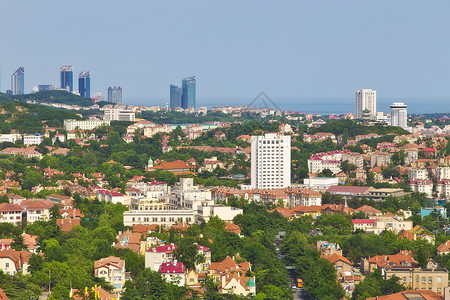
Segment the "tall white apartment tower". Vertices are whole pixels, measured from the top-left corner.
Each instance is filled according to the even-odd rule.
[[[407,105],[401,102],[395,102],[390,106],[391,114],[391,125],[393,126],[397,126],[406,129],[407,127]]]
[[[371,89],[360,89],[356,91],[355,111],[356,119],[361,119],[365,117],[372,119],[376,119],[376,91]]]
[[[275,133],[268,133],[263,136],[252,136],[251,141],[251,184],[252,188],[265,189],[269,189],[284,188],[290,186],[291,174],[291,137]]]

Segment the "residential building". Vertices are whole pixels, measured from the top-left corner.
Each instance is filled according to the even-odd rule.
[[[168,125],[170,124],[165,124],[163,125],[156,125],[145,127],[143,130],[143,135],[147,137],[151,137],[158,133],[162,134],[165,133],[170,133],[173,131],[172,126]]]
[[[412,190],[413,192],[420,193],[424,193],[429,197],[431,198],[433,193],[433,183],[431,180],[427,179],[417,179],[413,180],[410,180],[409,182],[409,186]]]
[[[360,269],[363,273],[367,274],[372,272],[378,268],[402,268],[406,270],[417,268],[419,264],[413,257],[411,251],[405,250],[401,250],[398,254],[392,255],[378,255],[367,259],[362,257],[360,264]]]
[[[22,207],[16,204],[5,203],[1,203],[0,206],[0,223],[10,223],[14,225],[21,225],[22,221]]]
[[[39,145],[42,141],[44,137],[44,136],[38,133],[36,133],[32,135],[24,135],[23,138],[23,142],[25,146],[35,145]]]
[[[432,269],[410,268],[386,267],[383,268],[384,272],[384,276],[385,280],[386,280],[393,276],[396,276],[400,278],[400,283],[407,288],[414,290],[430,290],[442,294],[444,290],[448,285],[448,271],[445,269]]]
[[[288,200],[290,207],[294,207],[299,205],[306,206],[321,206],[322,204],[322,200],[321,193],[319,192],[307,189],[294,189],[287,191],[288,196]]]
[[[450,179],[450,167],[446,166],[439,166],[436,170],[436,178],[439,180]]]
[[[64,126],[66,131],[71,131],[76,129],[85,130],[91,130],[103,125],[107,125],[108,126],[110,125],[110,121],[106,120],[102,120],[95,118],[90,118],[86,120],[65,119],[64,122]]]
[[[28,224],[32,224],[36,221],[48,221],[50,218],[50,209],[55,205],[52,201],[41,199],[28,199],[21,202],[20,206],[26,214],[26,219]]]
[[[446,242],[442,244],[437,247],[437,255],[445,255],[450,253],[450,241],[446,241]]]
[[[70,92],[74,91],[73,90],[73,67],[71,66],[62,66],[60,69],[60,88],[62,89],[66,89]]]
[[[316,243],[316,249],[320,254],[320,256],[330,256],[334,254],[342,255],[342,250],[338,244],[334,243],[330,243],[326,241],[318,240]]]
[[[16,273],[20,271],[24,274],[28,274],[29,260],[33,253],[27,251],[21,250],[23,251],[17,251],[13,249],[5,249],[0,252],[0,270],[7,274],[11,275],[15,275]]]
[[[120,121],[129,121],[134,122],[135,120],[135,113],[133,110],[125,108],[111,108],[109,109],[105,109],[104,112],[104,120],[111,121],[115,120]]]
[[[247,261],[242,262],[238,263],[233,259],[231,257],[227,256],[223,261],[219,262],[215,262],[211,263],[211,266],[207,269],[206,274],[211,277],[215,281],[220,283],[221,288],[218,292],[225,294],[235,294],[243,296],[252,295],[256,295],[256,281],[255,277],[245,277],[245,275],[250,268],[251,270],[251,264]]]
[[[19,148],[12,147],[8,147],[0,151],[0,153],[5,154],[12,155],[10,156],[22,155],[27,158],[31,158],[36,157],[40,159],[44,156],[39,152],[35,150],[35,147]]]
[[[428,179],[428,171],[424,168],[410,168],[408,171],[408,179],[411,180],[419,179],[424,180]]]
[[[385,230],[391,231],[395,233],[398,233],[403,230],[407,231],[413,229],[413,222],[409,220],[405,220],[401,217],[396,216],[391,214],[387,214],[379,216],[371,216],[370,219],[353,219],[352,222],[355,230],[361,230],[367,233],[380,234]]]
[[[304,184],[306,188],[313,189],[325,190],[330,187],[333,186],[337,186],[339,183],[339,179],[334,177],[314,177],[312,178],[305,178],[304,180]]]
[[[346,274],[350,274],[351,273],[353,269],[352,264],[347,258],[339,254],[335,253],[329,256],[325,256],[323,257],[329,261],[329,262],[333,264],[336,270],[336,274],[339,280],[340,279]]]
[[[449,199],[450,197],[450,179],[444,179],[442,180],[438,180],[436,183],[436,196],[440,198],[447,199]]]
[[[196,81],[195,76],[191,76],[193,77],[189,77],[182,80],[182,87],[181,104],[182,108],[186,109],[187,108],[196,108]]]
[[[108,90],[108,102],[114,103],[117,104],[122,104],[122,88],[120,87],[109,87]]]
[[[114,291],[118,291],[122,290],[123,286],[125,283],[125,260],[120,259],[119,257],[110,256],[105,258],[94,261],[94,276],[105,279],[105,281],[109,283],[114,287]]]
[[[401,300],[406,299],[404,300],[410,299],[433,300],[444,300],[445,298],[440,294],[430,290],[417,290],[407,289],[409,290],[402,291],[400,292],[387,295],[372,297],[366,299],[369,300]],[[449,289],[446,289],[446,294],[448,290]]]
[[[265,189],[269,189],[284,188],[290,186],[291,174],[291,138],[292,137],[274,133],[267,133],[263,136],[252,136],[251,143],[251,184],[252,188]]]
[[[182,88],[178,86],[174,85],[170,85],[170,101],[169,106],[171,109],[178,108],[182,107]]]
[[[20,67],[12,74],[11,79],[11,86],[12,94],[15,95],[23,95],[24,93],[24,68],[22,67]]]
[[[90,99],[90,74],[88,71],[84,71],[79,74],[79,90],[80,96],[86,98]]]
[[[376,119],[376,91],[371,89],[360,89],[356,91],[355,111],[355,115],[357,119],[361,119],[365,117],[369,119]]]
[[[407,105],[401,102],[395,102],[390,106],[391,116],[391,126],[397,126],[402,128],[405,129],[407,128]]]
[[[172,261],[170,261],[162,263],[158,271],[167,282],[169,282],[179,286],[183,286],[187,283],[186,282],[185,268],[183,263],[176,260]]]
[[[14,143],[21,138],[21,135],[19,134],[0,134],[0,143],[7,142]]]

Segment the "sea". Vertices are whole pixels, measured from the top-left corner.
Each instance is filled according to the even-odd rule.
[[[335,114],[344,114],[348,112],[354,112],[355,108],[354,103],[354,99],[306,98],[288,97],[282,97],[278,98],[274,97],[261,99],[247,98],[197,98],[197,107],[207,106],[208,108],[222,106],[243,106],[248,105],[251,107],[264,107],[289,111],[295,111],[303,113],[312,113],[324,115]],[[394,102],[404,102],[408,107],[408,114],[443,113],[450,113],[450,99],[414,99],[377,99],[377,111],[390,112],[390,105]],[[131,97],[129,98],[124,98],[124,104],[131,105],[160,106],[165,106],[168,102],[167,98],[150,97],[146,98],[142,97]]]

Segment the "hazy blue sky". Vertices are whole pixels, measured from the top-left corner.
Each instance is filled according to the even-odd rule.
[[[50,0],[11,0],[2,2],[0,9],[1,41],[0,52],[2,91],[10,87],[10,76],[18,66],[25,66],[26,93],[36,84],[59,84],[59,66],[67,64],[74,65],[74,86],[78,87],[77,76],[83,70],[91,71],[91,92],[101,92],[105,95],[108,86],[121,85],[124,89],[124,97],[168,97],[170,83],[179,84],[183,77],[197,75],[197,94],[199,98],[229,98],[252,97],[263,91],[273,97],[290,97],[347,98],[353,102],[355,90],[363,87],[376,89],[379,97],[397,99],[420,98],[450,98],[450,0],[425,0],[298,0],[286,1],[238,0],[216,1],[82,0],[72,1]]]

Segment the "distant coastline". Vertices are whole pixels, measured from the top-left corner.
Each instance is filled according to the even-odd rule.
[[[296,111],[304,113],[314,113],[326,115],[331,114],[344,114],[348,112],[354,112],[354,98],[340,99],[310,98],[298,98],[292,97],[290,98],[272,98],[273,102],[281,109],[288,111]],[[400,101],[405,102],[408,106],[408,114],[436,113],[450,113],[450,99],[417,99],[397,98],[395,99],[377,99],[377,110],[388,113],[390,105],[396,101]],[[231,106],[229,105],[243,106],[249,103],[254,99],[240,98],[199,98],[197,101],[197,106],[205,106],[209,108],[216,106]],[[142,97],[132,97],[128,98],[124,98],[124,104],[132,105],[163,106],[167,103],[167,99],[160,97],[150,97],[146,98]],[[255,102],[253,107],[262,107],[265,105],[261,102]],[[276,108],[269,104],[268,108]]]

